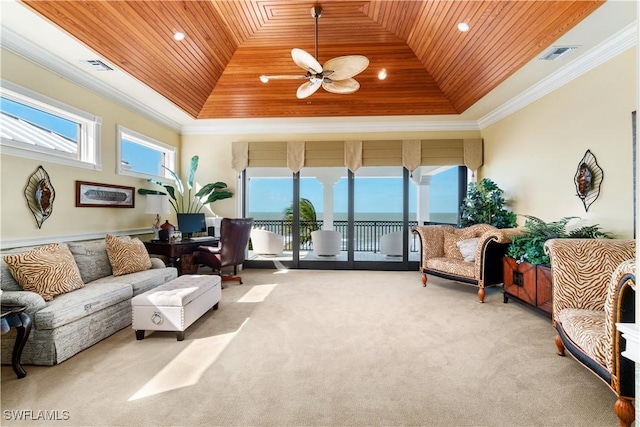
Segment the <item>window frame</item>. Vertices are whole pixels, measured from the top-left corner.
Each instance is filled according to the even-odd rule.
[[[128,176],[146,179],[157,179],[165,181],[170,181],[173,179],[166,170],[176,171],[177,153],[177,148],[140,133],[127,128],[122,125],[117,125],[116,146],[117,151],[116,158],[116,173],[120,175]],[[161,175],[156,175],[144,173],[126,169],[122,167],[122,145],[123,139],[128,140],[134,143],[163,153],[164,163],[164,173]]]
[[[32,90],[0,78],[0,96],[12,101],[76,123],[79,127],[76,156],[28,143],[0,138],[1,153],[14,156],[100,171],[101,167],[101,130],[102,118],[94,115]]]

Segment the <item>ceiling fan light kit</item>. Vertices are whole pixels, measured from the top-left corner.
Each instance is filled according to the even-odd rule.
[[[259,77],[261,82],[265,83],[273,79],[307,79],[308,81],[299,86],[296,95],[298,99],[304,99],[316,92],[321,86],[328,92],[339,94],[348,94],[356,92],[361,86],[353,77],[365,70],[369,64],[368,58],[361,55],[340,56],[329,60],[322,66],[318,61],[318,19],[322,13],[322,8],[318,6],[313,6],[310,11],[312,16],[315,20],[315,57],[302,49],[296,48],[292,49],[291,53],[294,63],[307,72],[305,75],[263,75]]]

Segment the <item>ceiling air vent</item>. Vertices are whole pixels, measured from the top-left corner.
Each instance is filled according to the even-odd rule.
[[[94,59],[95,60],[86,60],[80,61],[91,67],[93,70],[98,71],[111,71],[114,69],[103,62],[104,61]]]
[[[575,50],[578,49],[578,46],[553,46],[539,57],[540,60],[547,60],[552,61],[557,60]]]

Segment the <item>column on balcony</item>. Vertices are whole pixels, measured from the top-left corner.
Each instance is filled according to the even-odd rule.
[[[335,185],[340,179],[344,173],[333,168],[327,168],[317,173],[316,179],[323,185],[323,230],[333,230],[334,210],[333,202],[334,200],[333,194]]]
[[[430,220],[430,208],[429,204],[430,192],[431,175],[420,175],[417,184],[417,220],[419,225],[421,225],[425,222]]]

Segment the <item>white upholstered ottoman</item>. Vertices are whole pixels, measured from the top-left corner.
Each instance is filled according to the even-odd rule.
[[[132,327],[135,331],[137,340],[142,340],[146,330],[165,331],[177,331],[177,339],[181,342],[184,338],[184,331],[210,308],[217,309],[221,298],[221,278],[217,275],[182,275],[162,285],[136,296],[131,300],[133,313]]]

